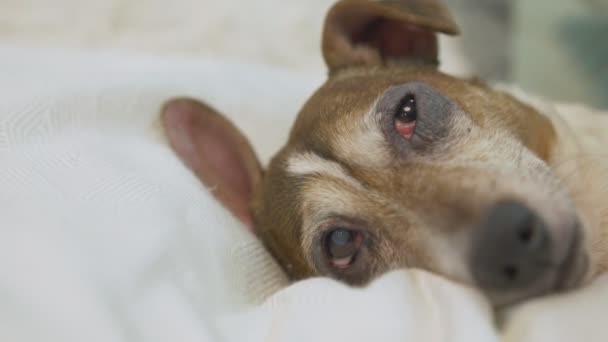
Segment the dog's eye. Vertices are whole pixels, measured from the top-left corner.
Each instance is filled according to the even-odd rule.
[[[325,244],[326,252],[330,260],[331,265],[337,268],[347,268],[353,264],[360,249],[363,243],[363,235],[359,232],[342,228],[337,228],[327,233],[325,239]]]
[[[416,101],[414,94],[407,94],[401,102],[395,114],[395,126],[399,134],[408,140],[412,138],[415,132],[418,113]]]

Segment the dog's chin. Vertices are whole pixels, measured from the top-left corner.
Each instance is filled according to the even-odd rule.
[[[556,264],[555,270],[539,279],[532,285],[523,289],[508,291],[494,291],[490,289],[485,289],[484,292],[491,302],[496,308],[507,308],[520,303],[536,298],[554,295],[577,289],[583,285],[589,270],[589,256],[586,250],[581,234],[575,234],[575,236],[570,244],[566,255],[561,262]]]

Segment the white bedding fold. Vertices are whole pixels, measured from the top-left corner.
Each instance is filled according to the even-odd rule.
[[[0,48],[0,218],[0,341],[250,341],[497,341],[498,337],[488,305],[478,293],[421,271],[399,271],[386,275],[365,289],[352,289],[328,279],[312,279],[288,287],[285,277],[257,240],[212,199],[208,191],[189,173],[166,145],[156,118],[162,102],[171,96],[188,95],[203,99],[226,113],[250,137],[265,162],[285,137],[297,110],[322,79],[322,75],[305,75],[273,68],[207,60],[171,59],[79,52]],[[592,332],[598,341],[608,339],[599,313],[608,311],[608,303],[601,298],[608,285],[606,280],[579,294],[533,303],[516,310],[507,325],[507,341],[565,341],[581,328]]]

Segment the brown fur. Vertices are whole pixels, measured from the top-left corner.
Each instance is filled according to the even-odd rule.
[[[444,231],[471,229],[486,209],[485,203],[492,203],[495,199],[509,193],[524,200],[539,191],[534,183],[516,193],[510,187],[528,176],[514,174],[512,179],[505,179],[505,175],[499,173],[500,162],[496,160],[504,157],[493,150],[483,151],[483,147],[473,147],[483,141],[484,136],[502,135],[510,131],[509,138],[521,143],[532,156],[544,160],[550,160],[556,141],[556,133],[549,119],[507,94],[495,91],[476,81],[463,81],[437,73],[433,68],[410,67],[353,70],[330,79],[311,99],[304,107],[295,124],[288,143],[271,162],[253,207],[259,234],[294,278],[298,279],[321,273],[307,256],[313,253],[302,246],[302,223],[304,214],[302,196],[317,184],[319,188],[335,187],[334,191],[345,196],[354,189],[318,175],[300,178],[287,174],[286,163],[290,155],[304,151],[312,151],[343,166],[355,178],[367,186],[352,196],[352,211],[363,217],[387,236],[382,257],[375,264],[375,271],[365,275],[366,279],[355,279],[356,283],[364,282],[374,275],[396,267],[418,267],[443,273],[428,254],[430,247],[427,243],[430,227],[436,227]],[[329,147],[335,144],[331,140],[357,129],[347,125],[357,125],[377,98],[387,87],[414,80],[426,83],[454,100],[471,117],[469,137],[455,152],[460,161],[445,168],[439,160],[435,165],[403,163],[392,158],[385,164],[374,165],[364,161],[344,159]],[[410,212],[421,213],[426,212],[438,217],[432,222],[422,222],[429,218],[410,218],[399,212],[405,208]],[[488,165],[488,170],[465,167],[469,161]],[[418,225],[429,226],[415,229],[403,227],[403,221],[416,221]],[[388,234],[393,226],[405,231],[403,235]],[[453,274],[453,279],[470,281],[466,275]],[[405,173],[416,178],[417,183],[401,177]],[[400,202],[404,205],[396,207],[389,202]],[[459,176],[462,180],[462,185],[455,181]],[[427,187],[432,183],[436,184],[431,190]],[[402,248],[404,253],[395,253]]]
[[[475,285],[467,265],[475,229],[494,203],[506,199],[514,200],[532,209],[548,224],[553,245],[551,262],[561,264],[578,237],[586,244],[573,255],[569,287],[578,286],[585,270],[588,278],[608,269],[608,191],[605,180],[608,173],[608,160],[601,152],[608,144],[608,119],[596,115],[570,114],[550,109],[539,110],[506,93],[498,91],[477,80],[462,80],[440,73],[436,67],[436,32],[456,33],[458,29],[447,13],[436,2],[412,0],[386,1],[342,0],[329,12],[323,39],[323,52],[330,71],[330,78],[310,99],[301,110],[286,144],[272,160],[263,176],[242,177],[255,180],[255,194],[244,193],[243,200],[251,200],[256,232],[289,275],[295,280],[318,275],[332,276],[352,284],[364,284],[383,272],[401,267],[422,268],[463,283]],[[407,142],[407,153],[403,152],[404,141],[386,130],[386,115],[376,107],[388,88],[414,83],[424,85],[450,104],[447,120],[426,139]],[[336,227],[356,227],[365,232],[365,244],[357,256],[358,263],[347,269],[333,269],[324,258],[323,234]],[[554,291],[556,287],[543,284],[541,288],[526,289],[519,294],[486,293],[498,304]],[[563,274],[558,266],[547,279],[554,281]],[[209,109],[201,106],[201,115],[216,120],[217,115],[206,113]],[[588,256],[591,261],[589,270],[584,267]],[[228,137],[235,137],[234,131],[224,133]],[[209,175],[199,175],[204,182]]]

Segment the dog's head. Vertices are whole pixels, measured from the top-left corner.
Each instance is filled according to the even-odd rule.
[[[321,274],[353,284],[363,284],[385,271],[405,267],[425,269],[482,289],[498,306],[577,285],[584,273],[587,258],[582,247],[583,231],[574,204],[550,166],[556,134],[550,120],[510,96],[491,89],[479,81],[457,79],[437,71],[437,32],[455,34],[458,30],[445,9],[433,0],[368,1],[347,0],[337,3],[327,16],[323,39],[323,52],[331,76],[303,107],[288,140],[263,173],[252,150],[233,125],[205,105],[187,100],[171,101],[164,110],[164,120],[171,145],[204,183],[214,187],[216,196],[244,222],[252,227],[294,280]]]

